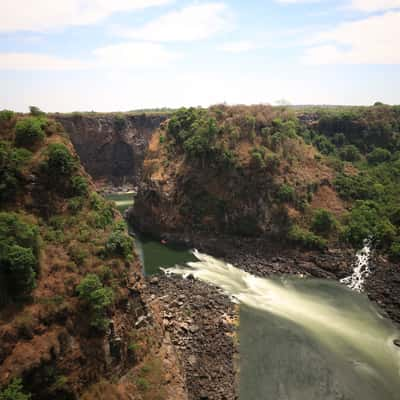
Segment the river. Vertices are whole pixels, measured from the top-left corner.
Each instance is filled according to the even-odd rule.
[[[392,342],[400,335],[396,328],[366,296],[351,290],[344,285],[333,281],[292,277],[278,277],[270,279],[256,277],[240,269],[207,255],[182,249],[171,248],[153,240],[145,239],[140,243],[146,274],[156,273],[161,266],[167,268],[167,272],[183,275],[192,274],[198,279],[219,287],[240,304],[240,327],[239,331],[240,349],[240,400],[398,400],[400,396],[400,351]]]

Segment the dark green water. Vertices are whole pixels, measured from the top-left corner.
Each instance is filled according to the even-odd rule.
[[[135,238],[137,247],[144,266],[144,271],[146,275],[151,275],[159,273],[161,268],[168,268],[173,267],[178,264],[180,265],[184,265],[189,262],[197,260],[195,256],[186,248],[164,244],[159,241],[147,236],[140,235],[132,231],[130,232]],[[127,209],[133,205],[133,198],[132,194],[120,193],[107,195],[106,198],[115,202],[119,211],[123,214]]]

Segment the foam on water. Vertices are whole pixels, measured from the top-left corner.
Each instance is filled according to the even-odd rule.
[[[320,281],[322,286],[327,285],[325,290],[307,290],[307,282],[316,282],[316,280],[303,279],[304,284],[299,285],[294,278],[276,279],[269,279],[257,277],[208,255],[193,251],[198,261],[165,270],[164,272],[186,276],[191,275],[198,279],[221,288],[224,292],[246,306],[287,319],[305,329],[313,338],[338,357],[351,364],[362,373],[380,381],[383,387],[392,387],[398,385],[400,366],[399,353],[393,344],[393,340],[398,333],[392,324],[382,318],[377,309],[372,306],[365,297],[351,291],[345,287],[333,282]],[[366,274],[370,251],[367,245],[358,256],[358,262],[355,273],[357,277],[352,280],[350,286],[359,291]]]

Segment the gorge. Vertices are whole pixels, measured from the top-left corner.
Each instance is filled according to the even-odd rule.
[[[89,344],[115,352],[115,343],[120,343],[123,363],[112,360],[94,376],[86,375],[84,384],[73,381],[73,392],[65,389],[45,394],[37,389],[41,381],[32,386],[32,367],[27,359],[22,381],[38,400],[61,392],[65,398],[100,398],[100,382],[117,399],[259,399],[265,397],[283,400],[396,399],[398,391],[399,351],[394,343],[399,336],[400,306],[400,275],[396,252],[399,235],[397,206],[398,164],[397,142],[400,117],[398,110],[390,108],[296,111],[265,106],[219,106],[208,109],[183,109],[168,115],[93,114],[48,116],[62,125],[88,175],[80,174],[95,181],[89,190],[112,192],[106,196],[126,216],[134,243],[134,268],[124,275],[122,266],[132,261],[122,255],[118,262],[105,258],[101,240],[91,247],[89,237],[101,237],[103,230],[113,238],[119,237],[118,225],[108,219],[98,233],[92,223],[93,211],[106,217],[108,208],[93,194],[75,211],[76,193],[63,200],[61,192],[47,199],[58,206],[56,215],[68,221],[71,239],[60,238],[59,222],[43,222],[42,233],[49,250],[56,246],[60,255],[66,247],[74,263],[50,268],[75,272],[76,267],[102,277],[104,288],[112,284],[127,293],[107,312],[113,316],[110,330]],[[0,361],[0,385],[4,385],[14,373],[12,351],[20,354],[48,331],[40,312],[32,334],[16,333],[2,314],[0,333],[9,341]],[[77,276],[64,296],[72,301],[67,317],[69,331],[75,314]],[[48,350],[46,361],[35,361],[41,376],[50,359],[57,370],[66,347],[60,353]],[[43,208],[43,197],[31,203],[18,202],[29,211]],[[43,271],[39,276],[40,298],[50,279]],[[122,269],[118,279],[108,277],[116,264]],[[357,254],[367,237],[373,238],[369,249]],[[390,135],[380,126],[390,120]],[[55,318],[54,324],[62,327],[66,320]],[[9,131],[3,127],[2,135],[8,140]],[[32,165],[35,176],[44,173]],[[88,252],[79,257],[79,247]],[[136,310],[134,316],[122,310]],[[388,157],[385,146],[394,152]],[[364,293],[349,290],[345,284]],[[85,222],[84,232],[77,226]],[[57,136],[49,135],[46,144]],[[63,374],[72,373],[64,366]]]

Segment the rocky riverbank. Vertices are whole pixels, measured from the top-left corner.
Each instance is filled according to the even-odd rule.
[[[238,398],[236,389],[237,373],[236,361],[237,357],[237,343],[235,328],[238,317],[238,311],[236,307],[227,296],[223,294],[216,288],[191,278],[185,279],[175,276],[159,276],[148,279],[148,296],[161,317],[163,326],[175,348],[183,368],[188,392],[190,400],[233,400]]]

